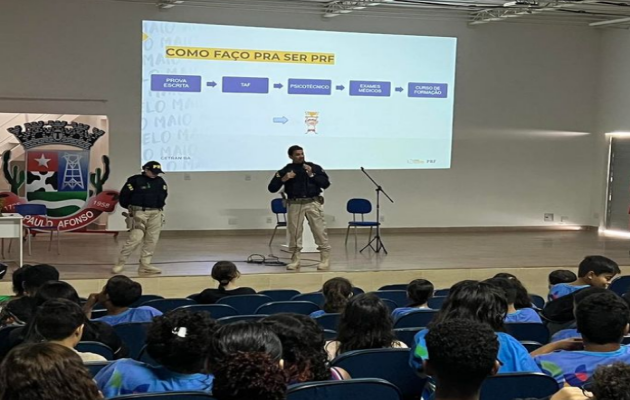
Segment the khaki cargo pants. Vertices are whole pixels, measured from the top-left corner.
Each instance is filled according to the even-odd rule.
[[[128,210],[132,213],[133,223],[129,237],[123,246],[118,260],[117,265],[124,265],[131,254],[142,244],[140,262],[140,266],[150,266],[151,262],[161,231],[163,223],[163,211],[158,209],[147,209],[143,211],[141,207],[130,206]]]
[[[328,240],[322,202],[315,199],[304,199],[302,200],[288,200],[287,227],[289,234],[289,251],[292,253],[298,252],[302,250],[302,239],[304,219],[308,219],[309,225],[316,244],[319,251],[330,251],[331,247]]]

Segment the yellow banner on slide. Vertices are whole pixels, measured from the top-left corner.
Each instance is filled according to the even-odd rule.
[[[167,46],[165,49],[166,58],[226,61],[259,62],[282,63],[308,64],[331,65],[335,65],[335,53],[297,52],[262,50],[233,49],[211,48],[192,47],[172,46]]]

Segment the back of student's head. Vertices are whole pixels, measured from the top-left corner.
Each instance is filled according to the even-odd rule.
[[[36,306],[39,306],[49,300],[58,299],[63,299],[68,300],[77,304],[80,304],[80,299],[77,292],[69,283],[62,281],[49,281],[42,285],[35,296]]]
[[[174,310],[160,316],[155,317],[148,331],[146,342],[147,352],[156,362],[172,371],[180,373],[198,373],[206,368],[210,344],[216,327],[216,321],[210,317],[208,313],[202,312],[194,312],[186,310]]]
[[[496,331],[504,331],[504,319],[507,313],[507,309],[508,305],[507,300],[503,292],[490,283],[471,280],[466,280],[453,285],[442,307],[433,320],[430,326],[439,323],[455,319],[471,320],[489,324]]]
[[[508,305],[515,303],[517,295],[517,289],[514,281],[510,279],[500,278],[492,278],[484,281],[498,288],[502,291],[506,298]]]
[[[108,280],[105,286],[104,292],[111,304],[117,307],[129,307],[141,297],[142,293],[142,286],[138,283],[123,275],[117,275]]]
[[[24,296],[24,273],[27,269],[31,267],[30,265],[25,265],[13,272],[12,279],[12,290],[16,296]]]
[[[37,265],[32,265],[22,272],[22,277],[23,285],[25,293],[30,296],[34,296],[39,288],[45,283],[49,281],[59,281],[59,271],[54,267],[47,264],[39,264]]]
[[[592,377],[592,388],[593,398],[597,400],[630,400],[630,365],[623,362],[617,362],[612,364],[599,366],[595,371]]]
[[[78,304],[68,300],[62,299],[48,300],[39,307],[30,325],[29,331],[27,335],[27,340],[31,342],[48,341],[58,341],[68,338],[74,334],[78,328],[85,324],[86,320],[86,316],[81,308]]]
[[[585,257],[583,261],[579,264],[578,271],[578,277],[582,278],[587,276],[588,272],[593,272],[594,275],[598,276],[604,274],[608,274],[615,275],[621,272],[618,264],[614,261],[606,257],[605,256],[589,256]]]
[[[0,313],[0,325],[4,326],[7,325],[24,325],[28,323],[32,320],[35,310],[35,299],[31,297],[22,297],[17,299],[12,300],[5,304]]]
[[[600,344],[621,343],[623,336],[627,333],[630,320],[630,311],[625,301],[613,292],[609,291],[605,293],[594,294],[587,297],[578,304],[575,311],[578,331],[582,334],[584,341],[589,343]]]
[[[218,366],[214,373],[213,396],[220,400],[284,400],[287,387],[285,374],[278,361],[267,353],[261,352],[244,352],[240,351],[233,354]]]
[[[275,361],[282,360],[283,350],[281,342],[277,335],[267,326],[259,322],[243,321],[234,323],[223,325],[216,329],[210,344],[210,358],[213,368],[219,365],[230,357],[236,352],[260,352],[268,354]]]
[[[211,273],[211,277],[215,280],[219,282],[219,288],[222,289],[226,286],[232,281],[240,276],[240,273],[234,263],[227,261],[220,261],[215,263],[212,269]]]
[[[426,304],[429,298],[433,297],[434,291],[434,285],[429,281],[425,279],[416,279],[407,284],[407,296],[410,302],[409,307],[417,307]]]
[[[508,273],[498,273],[492,278],[501,278],[510,280],[513,284],[516,290],[516,296],[515,300],[513,304],[516,309],[531,308],[532,304],[527,288],[523,284],[515,275]]]
[[[375,348],[386,348],[391,347],[395,339],[393,332],[393,321],[391,316],[391,312],[387,306],[379,297],[372,293],[366,293],[352,297],[340,317],[337,339],[340,343],[339,349],[339,353],[355,350]]]
[[[569,283],[573,282],[577,280],[577,275],[573,272],[569,270],[555,270],[550,273],[548,279],[550,285],[555,285],[561,283]]]
[[[328,313],[339,313],[343,311],[352,293],[352,284],[347,278],[337,277],[328,280],[324,283],[322,291],[325,298],[325,301],[323,306],[323,310]]]
[[[327,354],[325,350],[325,340],[323,331],[316,321],[306,315],[292,314],[276,314],[265,318],[262,323],[273,331],[282,342],[284,366],[291,383],[314,381],[321,381],[330,379],[330,371],[327,365]]]
[[[426,337],[426,342],[428,353],[427,372],[437,378],[438,391],[441,384],[458,393],[469,395],[475,394],[479,389],[483,381],[495,371],[499,345],[497,337],[492,328],[487,324],[469,320],[459,319],[454,319],[432,325]]]
[[[595,287],[589,287],[578,290],[574,293],[573,298],[574,310],[580,302],[592,295],[604,293],[608,293],[607,289]]]

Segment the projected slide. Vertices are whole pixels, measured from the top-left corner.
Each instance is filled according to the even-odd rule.
[[[327,169],[424,169],[450,168],[453,116],[456,39],[449,38],[276,29],[143,21],[142,139],[142,161],[159,160],[167,171],[238,171],[277,170],[289,161],[285,150],[294,143],[304,147],[307,160],[315,162]]]

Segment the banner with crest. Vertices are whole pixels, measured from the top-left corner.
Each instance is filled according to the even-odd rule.
[[[62,231],[78,230],[86,227],[93,222],[104,212],[113,212],[118,201],[118,191],[104,190],[103,186],[110,176],[110,162],[106,155],[102,156],[103,168],[98,168],[93,172],[89,171],[91,146],[106,133],[98,128],[90,129],[89,125],[75,122],[69,123],[65,121],[38,121],[7,129],[16,137],[25,150],[25,170],[21,170],[17,165],[12,165],[10,149],[2,154],[2,170],[4,177],[11,186],[11,192],[1,192],[2,212],[15,212],[15,206],[19,204],[38,204],[45,205],[47,209],[47,216],[25,216],[24,225],[35,228],[39,226],[58,227]],[[20,188],[26,183],[26,197],[19,197]],[[59,145],[74,148],[71,150],[58,150]]]

